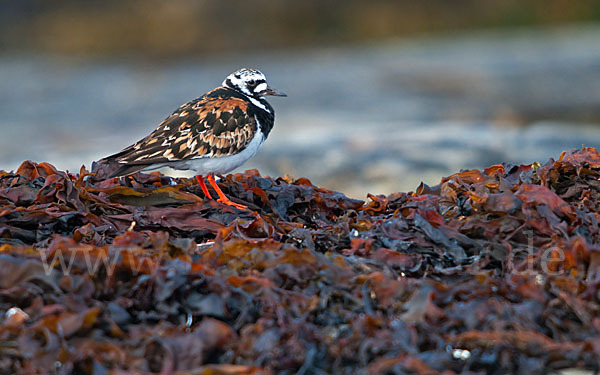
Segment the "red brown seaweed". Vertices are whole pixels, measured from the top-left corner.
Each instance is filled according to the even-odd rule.
[[[423,184],[414,193],[368,196],[366,203],[314,185],[306,179],[263,177],[256,170],[224,177],[219,184],[229,196],[248,205],[249,211],[240,211],[205,199],[193,180],[168,178],[158,174],[138,174],[119,180],[96,181],[83,167],[78,176],[63,172],[47,163],[24,162],[15,172],[0,172],[0,333],[0,374],[151,374],[454,374],[527,374],[574,367],[599,371],[600,352],[600,153],[592,147],[563,153],[557,161],[527,165],[495,165],[484,170],[464,171],[445,178],[434,188]]]

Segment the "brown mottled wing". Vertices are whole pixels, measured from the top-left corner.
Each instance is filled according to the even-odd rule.
[[[247,113],[248,104],[244,99],[228,96],[226,90],[219,88],[198,99],[185,104],[162,122],[151,134],[120,152],[103,159],[99,162],[112,164],[117,163],[122,167],[111,176],[121,176],[133,173],[148,166],[198,158],[218,157],[236,153],[244,149],[251,140],[257,129],[256,119]]]

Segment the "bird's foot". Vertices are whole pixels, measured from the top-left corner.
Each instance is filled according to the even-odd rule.
[[[217,201],[223,204],[231,206],[236,208],[240,210],[244,210],[248,209],[248,207],[244,205],[236,203],[230,200],[229,198],[225,197],[224,199],[220,197]]]
[[[219,198],[216,200],[219,202],[236,208],[241,210],[245,210],[248,209],[247,206],[233,202],[223,193],[217,184],[215,180],[214,175],[210,174],[206,177],[211,186],[213,187]]]

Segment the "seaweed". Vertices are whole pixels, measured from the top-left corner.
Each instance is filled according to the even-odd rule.
[[[600,371],[600,245],[600,153],[593,148],[563,152],[557,161],[524,165],[495,165],[483,170],[468,170],[443,178],[438,186],[420,185],[415,192],[368,196],[365,202],[313,185],[307,178],[266,177],[253,170],[222,177],[220,187],[233,199],[250,207],[243,211],[205,199],[194,180],[139,173],[123,179],[99,180],[83,167],[76,176],[45,163],[24,162],[15,172],[0,172],[0,341],[0,374],[145,374],[156,373],[191,374],[467,374],[539,373],[574,367]]]

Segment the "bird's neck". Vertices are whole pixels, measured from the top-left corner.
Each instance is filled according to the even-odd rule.
[[[273,115],[274,112],[273,109],[266,100],[262,97],[255,97],[247,96],[248,100],[257,107]]]

